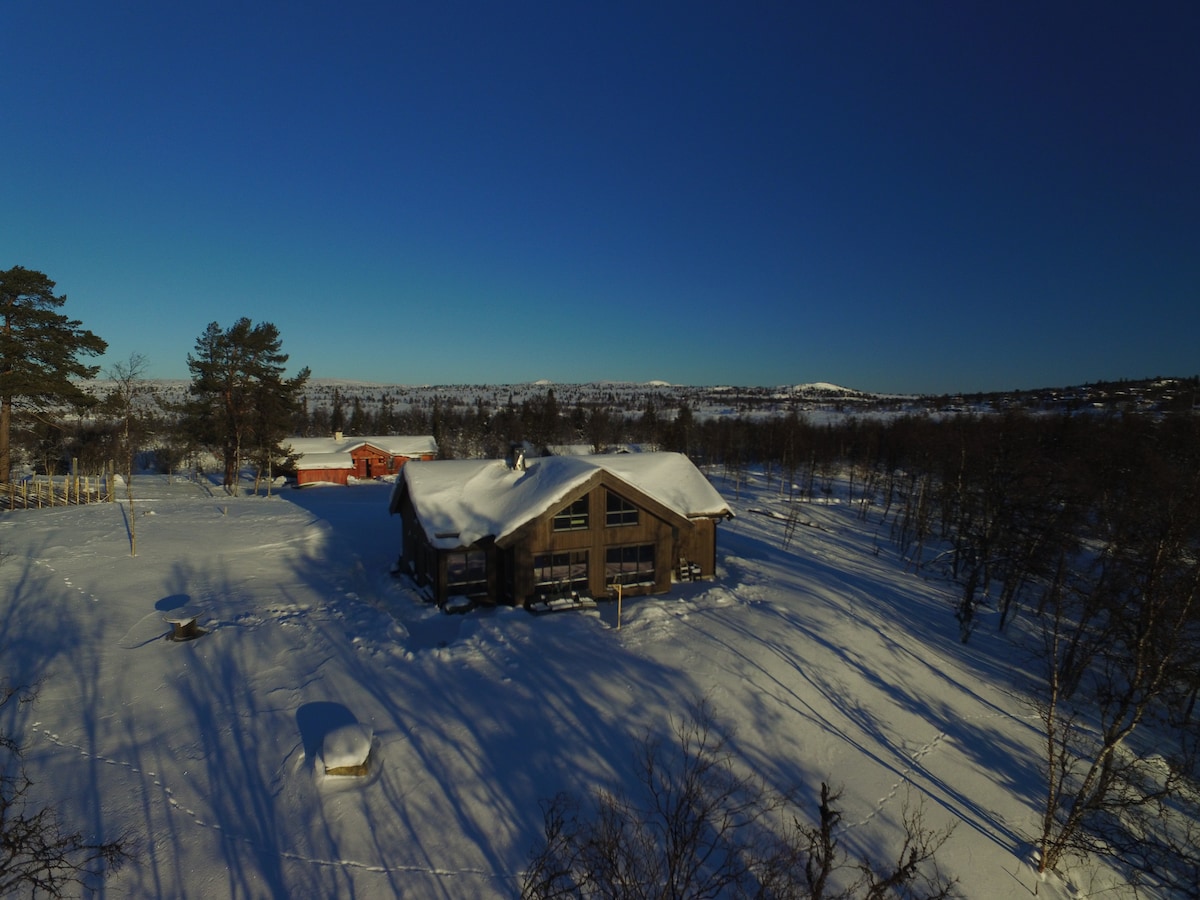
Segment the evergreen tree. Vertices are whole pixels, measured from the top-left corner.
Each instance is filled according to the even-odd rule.
[[[345,430],[346,420],[343,401],[339,389],[335,387],[333,392],[331,418],[330,422],[332,430],[336,432]]]
[[[350,417],[348,430],[351,435],[362,436],[370,433],[369,417],[364,408],[360,398],[356,395],[353,399],[352,408],[352,412]]]
[[[253,324],[244,316],[225,331],[214,321],[197,340],[195,356],[189,354],[187,361],[193,377],[187,414],[191,430],[208,446],[220,451],[224,467],[224,485],[235,490],[237,474],[244,452],[252,448],[258,456],[268,452],[283,454],[279,444],[286,435],[291,417],[300,404],[300,393],[310,374],[306,367],[290,380],[282,377],[288,355],[282,352],[278,329],[271,323]]]
[[[648,397],[642,412],[637,428],[637,440],[656,449],[660,439],[661,425],[656,406],[652,397]]]
[[[696,426],[693,413],[689,405],[685,402],[679,406],[675,420],[667,430],[667,449],[691,456],[695,454],[695,436]]]
[[[388,435],[395,434],[396,423],[394,411],[390,395],[384,394],[381,399],[380,408],[377,415],[373,433],[381,435]]]
[[[54,295],[55,283],[42,273],[17,266],[0,273],[0,481],[8,481],[11,467],[10,434],[14,409],[23,408],[39,411],[64,402],[86,404],[89,399],[74,380],[93,378],[100,367],[82,364],[80,356],[101,356],[107,348],[106,342],[57,310],[66,302],[66,295]]]

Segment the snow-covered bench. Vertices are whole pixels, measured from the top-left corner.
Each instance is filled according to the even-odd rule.
[[[526,610],[534,614],[539,614],[584,608],[594,608],[597,604],[591,596],[582,595],[577,591],[571,590],[558,593],[548,594],[540,594],[524,603]]]

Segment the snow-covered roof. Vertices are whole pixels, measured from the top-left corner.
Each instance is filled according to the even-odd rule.
[[[400,456],[417,459],[427,455],[436,455],[438,451],[435,439],[428,435],[387,435],[383,436],[332,436],[317,438],[292,438],[289,442],[293,451],[299,456],[296,469],[325,469],[354,468],[351,451],[369,445],[395,457]]]
[[[587,455],[595,455],[592,444],[582,443],[584,444],[560,444],[547,446],[546,451],[553,456]],[[640,444],[623,443],[610,445],[603,451],[604,455],[620,453],[648,452],[647,448]]]
[[[400,493],[407,491],[431,545],[443,549],[467,546],[489,535],[499,541],[532,519],[549,511],[600,471],[606,471],[679,515],[687,518],[732,516],[729,506],[696,466],[682,453],[649,453],[548,457],[530,460],[523,471],[499,460],[447,460],[406,464],[395,484],[391,509],[397,512]]]

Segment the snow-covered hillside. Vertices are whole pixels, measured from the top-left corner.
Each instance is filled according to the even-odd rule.
[[[579,405],[606,407],[638,416],[650,403],[670,416],[685,403],[701,417],[736,414],[749,415],[781,414],[795,409],[811,415],[835,411],[843,413],[884,408],[889,411],[908,408],[908,401],[916,402],[916,398],[881,397],[823,382],[775,387],[689,386],[656,381],[642,383],[607,381],[578,384],[558,384],[544,380],[520,384],[492,385],[398,385],[325,378],[310,380],[303,395],[309,409],[333,408],[336,396],[347,408],[357,400],[367,412],[375,414],[385,402],[398,413],[414,408],[428,413],[437,401],[445,407],[460,406],[474,409],[479,403],[491,410],[544,397],[552,389],[563,410]],[[183,380],[150,380],[145,383],[144,403],[151,404],[156,399],[177,405],[186,399],[190,382]],[[99,379],[81,385],[85,390],[102,398],[115,386],[112,381]]]
[[[127,830],[141,842],[141,859],[108,880],[108,897],[512,897],[542,826],[539,801],[558,792],[632,786],[631,754],[644,733],[660,734],[691,699],[707,698],[743,763],[781,787],[800,785],[813,800],[822,779],[843,787],[841,838],[851,852],[894,853],[903,806],[923,804],[927,826],[957,826],[938,859],[971,898],[1068,895],[1061,881],[1036,882],[1027,839],[1036,829],[1037,725],[1014,693],[1009,647],[984,626],[966,647],[958,642],[948,586],[910,574],[869,524],[838,502],[809,507],[787,550],[778,485],[715,483],[738,514],[719,530],[719,580],[677,585],[671,595],[627,601],[619,624],[615,605],[542,617],[507,608],[448,617],[424,604],[389,571],[398,553],[400,523],[387,515],[388,485],[371,484],[232,499],[206,485],[138,476],[133,510],[125,503],[0,514],[0,639],[5,677],[41,683],[40,701],[3,724],[24,736],[39,798],[59,804],[68,821],[105,840]],[[364,779],[327,777],[320,756],[326,735],[357,722],[373,734],[371,775]],[[172,643],[166,618],[195,612],[203,637]],[[130,526],[136,526],[137,557],[130,556]]]

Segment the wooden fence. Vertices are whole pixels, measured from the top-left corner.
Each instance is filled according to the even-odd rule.
[[[111,502],[114,498],[111,488],[112,479],[101,476],[66,476],[57,478],[37,477],[7,484],[0,484],[0,509],[26,509],[103,502]]]

